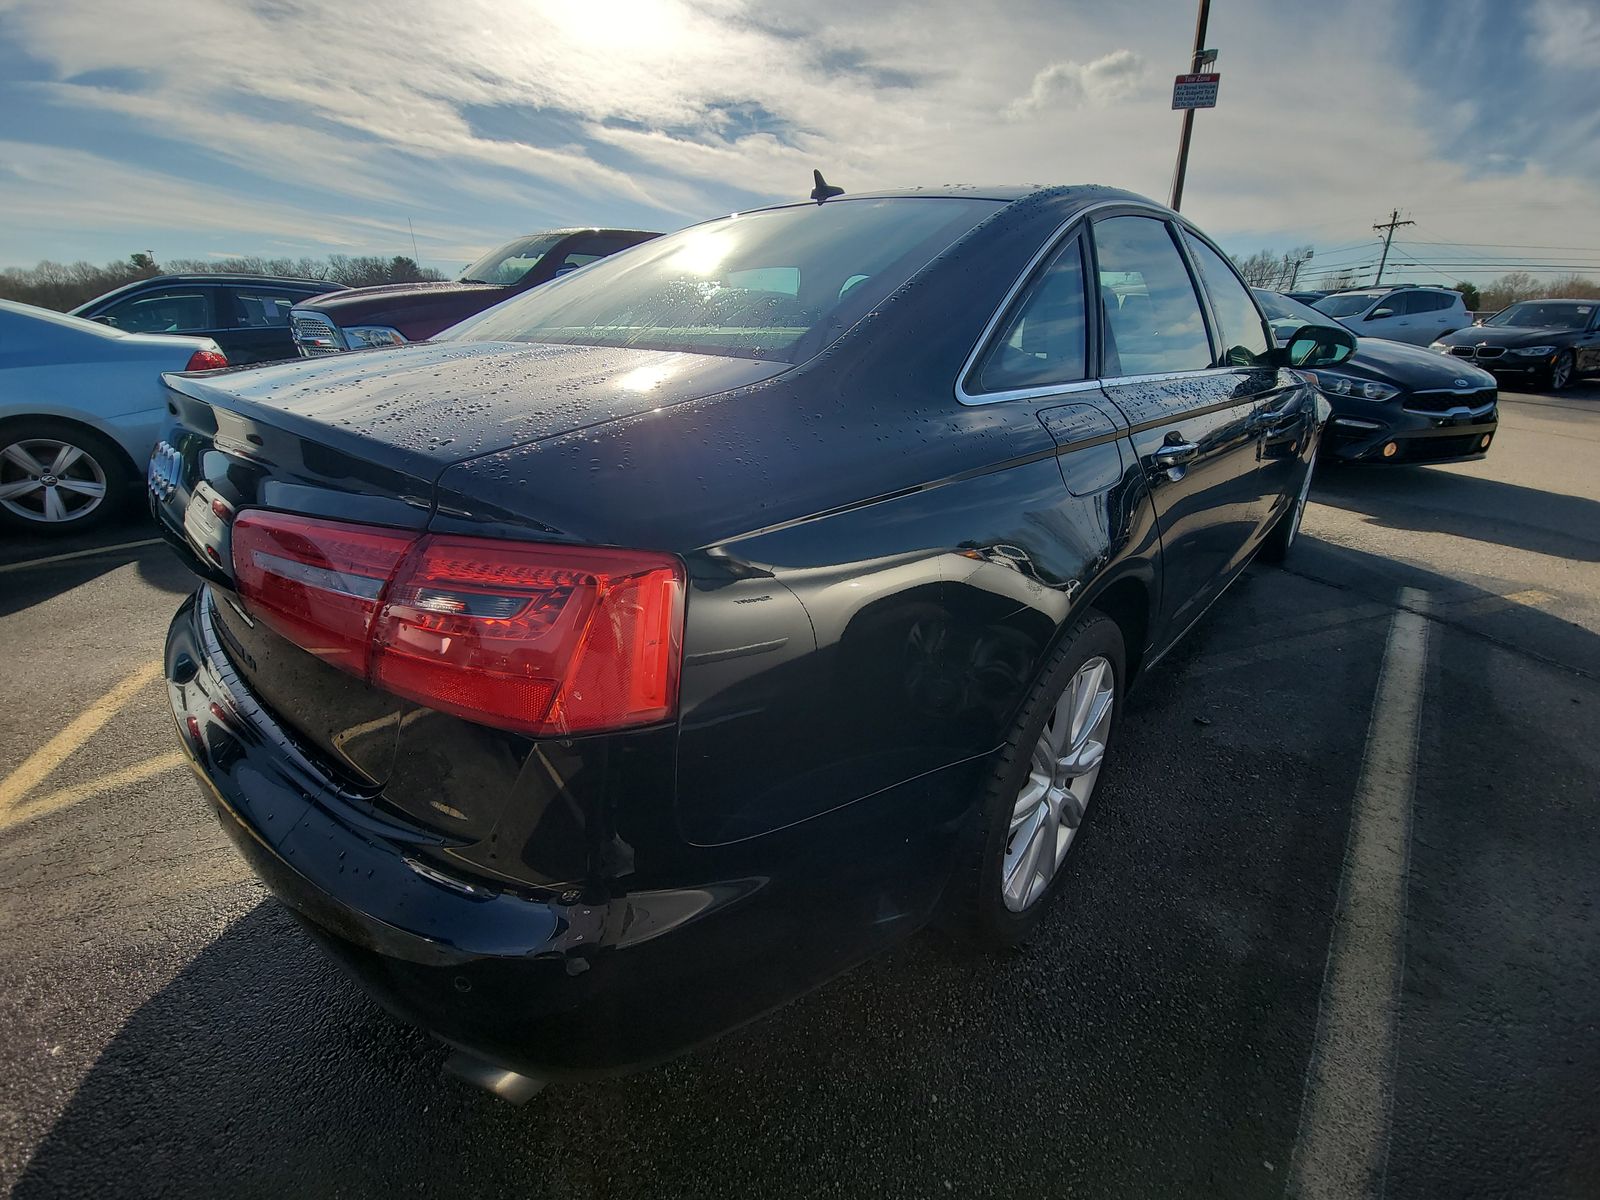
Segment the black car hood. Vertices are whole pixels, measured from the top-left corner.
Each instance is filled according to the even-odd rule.
[[[1447,345],[1483,345],[1512,348],[1534,345],[1570,345],[1581,332],[1569,329],[1514,326],[1484,326],[1468,327],[1442,337],[1440,341]]]
[[[790,364],[692,353],[563,345],[455,341],[430,343],[279,362],[204,375],[167,375],[166,383],[180,393],[302,437],[425,479],[452,463],[760,382],[789,369]]]
[[[1383,381],[1389,381],[1413,390],[1458,390],[1496,387],[1496,380],[1488,372],[1457,359],[1416,346],[1377,338],[1358,338],[1358,351],[1335,370]]]

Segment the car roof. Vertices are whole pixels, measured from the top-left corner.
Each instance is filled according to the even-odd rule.
[[[1514,301],[1506,307],[1517,304],[1528,303],[1533,303],[1549,305],[1594,305],[1600,302],[1600,298],[1574,298],[1570,297],[1550,298],[1539,298],[1535,297],[1524,300]]]
[[[347,290],[347,285],[328,280],[249,273],[224,273],[190,272],[158,275],[135,280],[93,297],[74,307],[71,311],[77,313],[123,295],[133,293],[149,287],[183,283],[222,285],[244,283],[300,286],[323,293]]]
[[[1123,203],[1156,209],[1186,222],[1184,218],[1157,202],[1131,191],[1095,184],[1049,185],[1032,184],[954,185],[942,185],[845,193],[824,203],[890,199],[960,199],[993,201],[1007,207],[1024,203],[1057,209],[1064,219],[1092,204]],[[745,213],[800,207],[815,207],[818,202],[803,198],[741,211]]]

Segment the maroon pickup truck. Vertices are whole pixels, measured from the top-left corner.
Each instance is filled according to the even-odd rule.
[[[305,357],[423,340],[501,301],[592,262],[660,235],[643,230],[591,229],[554,230],[518,238],[486,254],[453,281],[384,285],[333,292],[300,302],[290,312],[290,323],[297,351]]]

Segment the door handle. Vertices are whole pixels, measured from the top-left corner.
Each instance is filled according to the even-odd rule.
[[[1181,466],[1191,462],[1199,456],[1200,449],[1197,444],[1186,442],[1168,442],[1156,449],[1151,456],[1156,466],[1165,469]]]

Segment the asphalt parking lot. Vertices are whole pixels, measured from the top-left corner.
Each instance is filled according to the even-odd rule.
[[[1344,1195],[1354,1154],[1369,1147],[1388,1197],[1600,1195],[1600,573],[1600,386],[1553,396],[1506,392],[1492,457],[1458,467],[1322,471],[1289,570],[1254,566],[1136,695],[1061,902],[1026,953],[975,960],[931,933],[698,1052],[638,1076],[550,1090],[519,1110],[439,1076],[443,1050],[384,1015],[326,962],[229,849],[179,760],[156,664],[169,617],[191,580],[142,524],[128,523],[89,543],[6,542],[0,555],[0,1177],[16,1196],[469,1194],[550,1196],[939,1195],[1227,1196]]]

